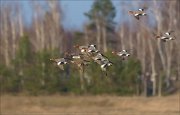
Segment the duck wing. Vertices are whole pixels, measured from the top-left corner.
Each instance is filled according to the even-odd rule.
[[[138,14],[133,16],[138,20],[140,19],[140,15]]]
[[[64,70],[64,66],[62,65],[58,65],[58,67],[62,70]]]
[[[58,58],[56,59],[49,59],[52,61],[57,62],[55,63],[61,62],[65,62],[65,59],[63,58]]]

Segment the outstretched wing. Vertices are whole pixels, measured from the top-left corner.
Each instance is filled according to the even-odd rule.
[[[66,60],[63,59],[65,58],[59,58],[55,59],[51,59],[49,60],[53,61],[57,63],[61,61],[61,62]]]
[[[138,21],[140,19],[140,15],[139,14],[135,14],[134,16]]]
[[[58,65],[58,67],[62,70],[64,70],[64,66],[62,65]]]

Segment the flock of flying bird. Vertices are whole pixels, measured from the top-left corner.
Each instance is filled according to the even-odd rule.
[[[79,69],[83,71],[85,66],[89,65],[91,60],[92,60],[99,65],[100,65],[101,70],[105,72],[106,72],[107,68],[111,66],[112,66],[113,63],[105,56],[96,48],[96,45],[92,44],[87,46],[81,46],[77,45],[73,46],[78,49],[81,52],[77,55],[73,54],[70,54],[66,53],[65,57],[56,59],[49,59],[51,60],[57,63],[57,64],[60,68],[60,69],[64,70],[64,65],[69,64],[71,63],[76,65]],[[120,51],[122,52],[111,52],[114,54],[121,57],[123,60],[127,57],[131,55],[125,50]],[[107,73],[106,74],[107,76]]]
[[[107,77],[107,68],[108,68],[114,64],[105,56],[96,48],[96,45],[92,44],[90,45],[86,46],[82,46],[76,45],[73,47],[77,49],[81,52],[77,55],[73,54],[70,54],[66,53],[65,57],[56,59],[49,59],[55,62],[60,69],[64,70],[64,65],[69,64],[75,64],[80,70],[84,71],[84,67],[90,64],[91,59],[92,60],[99,65],[102,71],[105,72]],[[159,39],[164,42],[170,41],[175,39],[175,37],[170,34],[175,31],[168,31],[170,32],[166,32],[163,34],[153,34],[155,35],[154,39],[155,38]],[[145,12],[147,8],[143,8],[136,11],[129,11],[130,14],[134,16],[137,20],[140,20],[140,18],[147,15],[147,13]],[[123,49],[122,51],[113,51],[112,54],[114,54],[118,56],[123,60],[124,60],[131,55],[127,52],[128,51]]]

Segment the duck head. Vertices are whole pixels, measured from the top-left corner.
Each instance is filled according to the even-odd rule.
[[[87,49],[86,48],[82,48],[81,51],[82,53],[87,51]]]
[[[114,54],[118,53],[115,51],[110,52],[113,54]]]
[[[49,59],[51,61],[55,61],[55,59],[51,59],[53,58]]]
[[[141,11],[145,11],[144,10],[143,8],[141,8],[137,10]]]
[[[112,63],[110,62],[109,61],[108,66],[112,66]]]
[[[91,45],[88,46],[91,47],[95,47],[96,49],[96,45],[95,44],[91,44]]]

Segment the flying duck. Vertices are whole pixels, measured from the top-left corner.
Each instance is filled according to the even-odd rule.
[[[96,45],[92,44],[88,46],[88,53],[98,53],[100,51],[96,49]]]
[[[106,76],[107,76],[107,72],[106,71],[109,66],[112,66],[112,62],[109,61],[107,57],[100,53],[99,53],[91,59],[95,60],[93,61],[100,65],[102,71],[106,72]]]
[[[80,55],[75,55],[71,54],[71,62],[70,60],[71,63],[76,65],[79,69],[83,70],[84,66],[90,65],[89,64],[90,61],[86,60],[88,59],[85,59],[84,55],[78,54]]]
[[[108,60],[108,58],[102,54],[100,53],[99,53],[95,56],[91,58],[95,61],[95,62],[99,64],[103,61]]]
[[[105,63],[101,64],[101,69],[102,71],[106,71],[109,66],[112,66],[112,63],[110,62]]]
[[[171,41],[169,40],[174,40],[176,38],[170,34],[173,34],[171,33],[175,31],[170,31],[168,32],[163,33],[165,34],[160,33],[160,35],[155,35],[154,33],[155,37],[156,38],[162,40],[164,42]]]
[[[111,66],[112,66],[112,62],[111,62],[108,60],[103,60],[102,62],[101,60],[101,65],[100,65],[102,72],[103,70],[106,74],[107,77],[107,68]]]
[[[126,57],[129,57],[131,55],[125,50],[123,50],[119,52],[112,51],[112,54],[114,54],[120,57],[122,57],[123,61]]]
[[[86,54],[88,47],[89,46],[83,46],[75,45],[72,47],[77,48],[78,48],[82,54]]]
[[[57,66],[62,70],[64,70],[64,65],[66,65],[68,63],[66,58],[59,58],[57,59],[49,59],[52,61],[56,62]]]
[[[139,20],[141,16],[146,16],[148,14],[144,12],[146,11],[144,10],[148,9],[145,7],[143,8],[141,8],[136,11],[129,11],[130,14],[134,16],[137,20]]]

